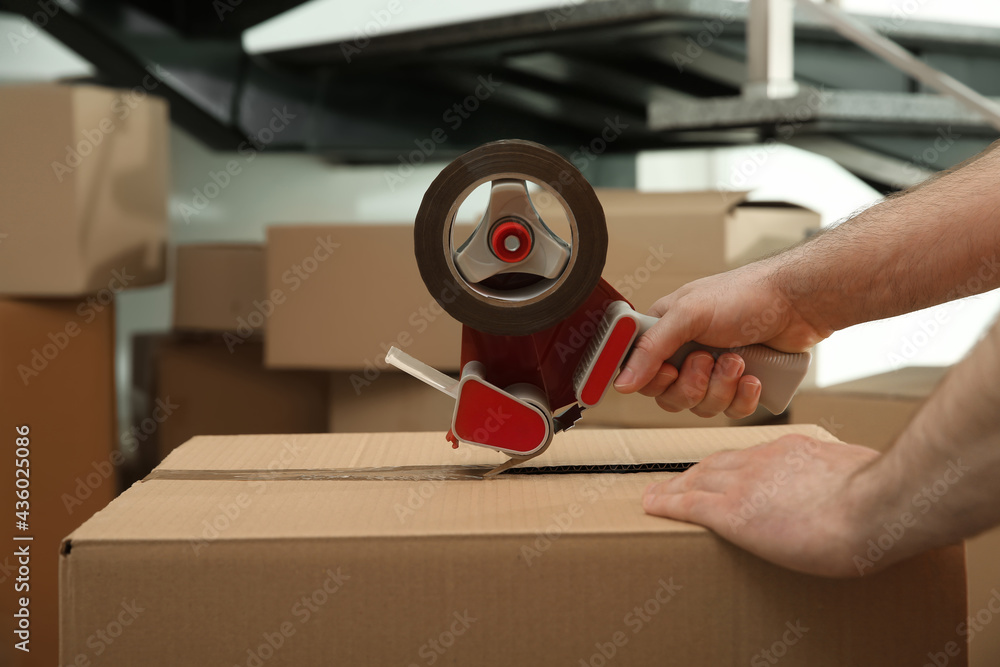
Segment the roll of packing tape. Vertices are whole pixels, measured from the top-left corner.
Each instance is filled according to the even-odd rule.
[[[451,316],[473,329],[497,335],[527,335],[546,329],[565,319],[584,303],[600,279],[606,257],[608,238],[603,209],[592,187],[575,167],[556,153],[536,143],[518,140],[504,140],[483,145],[464,154],[445,167],[427,190],[417,214],[414,233],[415,254],[421,276],[430,293]],[[524,298],[515,286],[506,297],[502,289],[485,292],[466,281],[455,266],[452,229],[458,207],[478,185],[501,179],[517,179],[536,183],[556,197],[567,211],[571,234],[571,254],[560,277],[540,293]]]

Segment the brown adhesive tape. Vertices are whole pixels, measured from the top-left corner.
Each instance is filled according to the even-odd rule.
[[[374,481],[423,481],[484,479],[484,474],[490,471],[491,467],[456,465],[452,466],[409,466],[370,468],[272,470],[262,469],[227,470],[169,469],[156,469],[144,478],[142,482],[171,480],[178,481],[344,481],[351,480]],[[692,462],[647,462],[630,464],[587,464],[575,465],[527,466],[510,468],[503,474],[489,479],[498,479],[513,475],[576,474],[616,474],[662,472],[682,472],[696,464]]]
[[[603,209],[593,189],[580,172],[564,158],[539,144],[518,140],[507,140],[485,144],[464,154],[447,166],[431,184],[424,196],[415,221],[414,240],[415,254],[421,276],[430,293],[452,317],[475,330],[498,335],[528,335],[548,328],[565,319],[581,306],[599,282],[606,258],[608,239]],[[572,254],[564,281],[541,298],[528,302],[510,301],[497,298],[483,298],[452,273],[446,260],[451,246],[444,241],[450,210],[472,184],[503,174],[522,174],[527,180],[546,185],[560,195],[576,220],[577,235],[573,240]]]
[[[410,466],[367,468],[323,469],[296,469],[280,470],[258,469],[230,470],[166,469],[155,469],[141,481],[145,482],[169,480],[200,481],[312,481],[335,480],[386,480],[409,481],[442,480],[462,480],[482,478],[483,473],[489,471],[490,467],[458,465],[454,466]]]

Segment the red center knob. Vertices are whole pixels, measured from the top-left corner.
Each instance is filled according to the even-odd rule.
[[[524,260],[531,251],[531,236],[529,230],[522,224],[516,221],[508,220],[497,225],[492,232],[491,245],[494,253],[504,262],[515,263]]]

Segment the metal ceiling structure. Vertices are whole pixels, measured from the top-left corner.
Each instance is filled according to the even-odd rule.
[[[934,94],[914,79],[838,34],[807,10],[794,16],[794,80],[800,91],[790,97],[746,97],[748,4],[726,0],[615,0],[561,4],[558,8],[343,42],[326,43],[258,54],[244,52],[241,32],[298,4],[303,0],[206,3],[193,0],[110,2],[60,0],[42,22],[38,4],[29,0],[0,0],[0,9],[25,15],[96,66],[101,83],[124,87],[141,86],[170,100],[174,121],[212,148],[232,150],[247,144],[273,151],[309,151],[334,161],[400,163],[449,158],[485,141],[514,137],[538,141],[568,154],[590,150],[627,153],[666,147],[737,145],[774,139],[826,154],[885,191],[899,182],[887,175],[906,166],[926,172],[948,167],[980,151],[998,134],[987,122],[952,99]],[[1000,97],[1000,29],[870,17],[859,20],[940,70],[987,96]]]

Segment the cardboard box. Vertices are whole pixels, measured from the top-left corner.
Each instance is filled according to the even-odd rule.
[[[57,664],[58,624],[58,557],[61,539],[115,497],[117,456],[114,375],[115,319],[113,305],[96,309],[76,300],[0,300],[0,430],[3,434],[4,455],[0,458],[5,518],[2,536],[5,545],[0,556],[0,606],[4,611],[0,626],[4,639],[0,647],[0,664],[16,667]],[[14,634],[21,597],[29,598],[29,653],[15,649],[15,643],[24,640]],[[18,427],[28,426],[27,465],[18,453]],[[27,515],[14,515],[24,509],[15,493],[27,485]],[[29,552],[27,563],[20,562],[16,551],[25,546]],[[28,530],[18,530],[15,521],[24,520]],[[27,575],[18,570],[22,564],[29,568]],[[30,535],[31,541],[15,540]]]
[[[727,221],[726,260],[729,268],[745,265],[803,241],[820,230],[821,218],[819,213],[799,206],[783,202],[751,202],[741,199],[739,204],[731,210]]]
[[[641,192],[630,189],[600,189],[595,190],[604,209],[609,231],[609,256],[604,275],[614,285],[619,275],[630,276],[638,270],[641,279],[643,264],[653,274],[713,275],[748,263],[801,241],[820,227],[821,217],[814,211],[783,202],[747,202],[745,192]],[[535,199],[542,218],[562,219],[565,215],[553,198]],[[619,266],[612,265],[615,261],[626,262]]]
[[[246,341],[231,348],[219,335],[191,336],[176,335],[158,340],[153,352],[155,393],[149,397],[145,411],[136,413],[133,429],[137,439],[144,435],[153,444],[157,462],[179,445],[197,435],[224,435],[254,433],[287,433],[324,432],[327,424],[327,374],[304,371],[278,371],[265,369],[262,364],[263,346],[259,341]]]
[[[436,431],[443,435],[450,429],[455,400],[405,373],[393,370],[383,372],[368,381],[363,371],[349,372],[335,372],[330,374],[328,432],[338,433]]]
[[[598,194],[606,213],[609,235],[609,250],[603,276],[638,309],[645,311],[657,300],[693,280],[743,265],[803,240],[809,232],[819,228],[821,216],[813,211],[785,204],[761,205],[744,203],[745,193],[719,192],[675,193],[642,193],[631,190],[598,189]]]
[[[883,451],[890,447],[947,372],[948,367],[910,367],[825,388],[803,391],[794,398],[790,408],[791,423],[820,423],[844,441],[868,446]],[[967,541],[968,613],[982,629],[973,634],[969,644],[970,664],[974,667],[993,667],[1000,663],[1000,624],[982,623],[983,617],[993,618],[1000,606],[1000,528],[995,528]]]
[[[101,665],[253,664],[282,665],[408,665],[412,664],[495,665],[527,664],[730,665],[766,660],[763,651],[782,650],[782,666],[919,664],[952,642],[960,653],[948,665],[966,664],[954,631],[965,615],[964,558],[961,545],[929,552],[868,578],[837,580],[800,575],[768,564],[696,526],[644,515],[639,501],[644,486],[668,473],[600,473],[602,464],[696,460],[716,449],[749,446],[795,431],[830,439],[820,428],[803,426],[715,429],[569,432],[535,466],[587,465],[595,472],[506,476],[492,480],[464,478],[454,463],[490,465],[503,457],[484,448],[443,448],[437,434],[304,435],[197,438],[175,451],[147,481],[134,486],[66,540],[61,561],[61,665],[94,657],[94,631],[123,620],[114,642],[102,645]]]
[[[276,305],[268,318],[267,364],[272,367],[321,368],[335,370],[384,369],[385,350],[394,345],[439,369],[456,367],[461,327],[439,308],[422,284],[413,255],[412,225],[342,225],[269,227],[267,247],[267,292]],[[603,277],[640,310],[694,279],[721,272],[803,240],[809,231],[820,228],[819,214],[787,204],[746,204],[745,193],[713,192],[685,193],[639,193],[633,190],[597,190],[608,220],[609,246]],[[566,220],[551,198],[535,200],[543,219]],[[458,232],[460,237],[470,231],[468,227]]]
[[[991,620],[996,620],[997,611],[1000,607],[1000,529],[994,528],[968,540],[966,544],[966,552],[968,587],[968,616],[975,622],[974,631],[969,640],[969,664],[973,667],[994,667],[1000,663],[1000,631]]]
[[[263,323],[257,328],[262,330],[267,326],[262,314],[256,311],[257,304],[264,303],[266,296],[264,254],[263,246],[259,244],[200,244],[177,246],[174,272],[173,325],[177,330],[233,331],[240,327],[252,326],[249,321],[261,317]]]
[[[120,290],[164,281],[169,167],[168,158],[168,110],[164,99],[90,85],[36,84],[4,86],[0,101],[0,142],[4,146],[0,166],[0,198],[5,208],[0,224],[0,295],[72,297],[92,293],[107,300]]]
[[[789,408],[790,422],[801,424],[820,424],[843,441],[865,445],[883,452],[891,445],[916,411],[949,369],[945,367],[908,367],[894,371],[823,388],[804,389],[795,396]]]
[[[274,312],[268,317],[265,362],[271,368],[316,368],[351,371],[366,370],[370,373],[391,368],[383,361],[390,346],[396,346],[441,370],[456,369],[460,361],[461,325],[445,312],[430,295],[420,277],[413,252],[413,225],[371,225],[281,226],[268,228],[266,255],[268,297]]]

